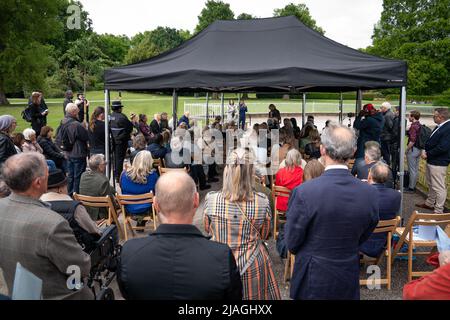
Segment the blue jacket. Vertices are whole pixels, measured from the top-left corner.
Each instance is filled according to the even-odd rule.
[[[187,128],[190,128],[189,122],[189,118],[184,115],[182,116],[181,116],[179,120],[177,125],[179,126],[181,123],[185,123],[187,124]]]
[[[440,166],[448,166],[450,163],[450,121],[449,121],[436,131],[426,142],[425,146],[425,150],[427,154],[427,163],[431,165]]]
[[[322,176],[306,182],[294,189],[290,198],[287,214],[286,233],[286,243],[289,250],[296,255],[293,275],[291,282],[290,296],[294,299],[360,299],[359,270],[359,246],[368,239],[378,222],[378,195],[374,187],[353,177],[349,171],[344,169],[332,169],[324,172]]]
[[[151,154],[154,159],[164,159],[165,156],[168,152],[168,150],[164,147],[159,144],[155,143],[151,143],[147,148],[147,149]]]
[[[368,141],[375,141],[381,144],[380,139],[381,133],[384,126],[385,121],[382,113],[380,112],[372,116],[366,117],[362,121],[361,117],[356,117],[353,125],[355,129],[359,129],[359,134],[357,142],[357,150],[354,158],[363,158],[364,156],[365,143]]]
[[[131,180],[125,172],[123,172],[120,178],[120,183],[122,194],[127,195],[139,195],[151,192],[155,195],[155,188],[157,180],[159,176],[156,171],[152,171],[147,177],[147,184],[139,184]],[[132,205],[124,205],[127,212],[133,215],[148,213],[151,208],[151,204],[134,204]]]
[[[378,190],[379,212],[379,220],[388,220],[393,219],[399,214],[401,201],[401,194],[396,190],[389,188],[382,184],[374,184],[373,186]],[[387,233],[377,233],[371,235],[368,240],[363,243],[360,247],[360,251],[369,256],[377,258],[382,253],[386,243],[387,237]]]

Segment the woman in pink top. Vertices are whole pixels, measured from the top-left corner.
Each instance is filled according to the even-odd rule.
[[[291,190],[300,185],[303,181],[303,170],[301,166],[302,160],[301,154],[297,149],[292,149],[287,153],[285,162],[286,166],[278,171],[276,175],[275,185],[285,187]],[[288,207],[288,197],[283,197],[279,196],[277,200],[277,210],[286,211]]]

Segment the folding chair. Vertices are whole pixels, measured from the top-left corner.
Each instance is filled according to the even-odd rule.
[[[371,280],[360,279],[360,285],[375,284],[387,285],[387,289],[391,291],[391,278],[392,256],[392,236],[401,220],[400,215],[395,218],[390,220],[380,220],[373,233],[387,233],[387,242],[386,247],[383,252],[378,258],[368,259],[362,260],[362,262],[378,265],[381,261],[384,255],[386,258],[386,278],[380,279],[375,280],[375,283]]]
[[[274,199],[275,214],[274,215],[274,240],[276,240],[278,235],[278,221],[280,220],[285,222],[286,218],[286,212],[277,209],[277,203],[278,197],[282,196],[285,197],[289,198],[290,194],[291,194],[291,190],[285,187],[279,186],[278,186],[274,184],[272,186],[272,192]]]
[[[153,168],[157,169],[158,168],[164,165],[163,164],[163,163],[161,159],[153,159]]]
[[[287,258],[285,264],[284,277],[284,281],[286,282],[292,278],[293,271],[295,262],[295,255],[288,251],[287,256]]]
[[[413,272],[413,248],[424,247],[432,248],[433,251],[415,252],[414,255],[428,255],[435,251],[437,246],[436,241],[414,239],[413,226],[441,226],[444,230],[450,222],[450,214],[425,214],[414,211],[405,227],[403,228],[398,227],[395,232],[400,238],[393,253],[393,259],[397,256],[408,256],[408,281],[411,281],[413,277],[421,277],[432,272]],[[408,253],[403,253],[399,252],[405,242],[408,246]]]
[[[182,171],[187,172],[187,171],[186,167],[182,168],[166,168],[159,166],[158,168],[160,176],[166,173],[171,172]]]
[[[133,236],[135,236],[134,230],[145,230],[145,227],[133,227],[131,223],[132,218],[129,214],[128,216],[125,209],[125,205],[150,204],[151,204],[151,214],[144,215],[144,220],[148,221],[153,220],[153,226],[156,231],[156,215],[153,204],[153,193],[145,193],[147,194],[135,195],[122,195],[116,194],[116,197],[122,209],[124,220],[123,224],[124,228],[125,241],[128,241],[127,225],[130,230]]]
[[[77,201],[81,202],[84,206],[89,207],[104,208],[108,210],[108,219],[104,220],[97,225],[101,226],[105,224],[111,225],[113,221],[117,228],[119,233],[119,237],[124,240],[124,234],[121,226],[118,219],[118,215],[116,209],[110,196],[100,197],[96,197],[80,195],[74,192],[73,198]]]
[[[347,163],[348,169],[351,171],[352,170],[355,163],[355,159],[352,159],[348,161]]]

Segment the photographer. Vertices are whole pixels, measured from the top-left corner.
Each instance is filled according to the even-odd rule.
[[[380,138],[383,127],[385,121],[382,114],[377,111],[372,104],[366,104],[360,112],[356,118],[353,125],[354,129],[360,130],[359,131],[357,143],[357,149],[355,155],[355,168],[356,166],[356,162],[360,161],[364,161],[365,142],[370,141],[375,141],[381,144]]]
[[[85,114],[87,119],[89,111],[89,102],[84,96],[82,93],[78,93],[77,98],[74,103],[78,106],[79,110],[78,119],[80,123],[84,123],[85,119]]]

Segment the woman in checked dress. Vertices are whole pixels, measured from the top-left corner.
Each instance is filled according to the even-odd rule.
[[[205,202],[205,230],[212,236],[212,240],[227,244],[233,252],[240,272],[243,286],[243,300],[270,300],[281,299],[279,288],[272,267],[272,262],[263,240],[266,240],[270,232],[271,212],[269,201],[265,194],[254,192],[254,155],[249,149],[237,149],[230,153],[224,172],[224,181],[222,191],[208,193]]]

